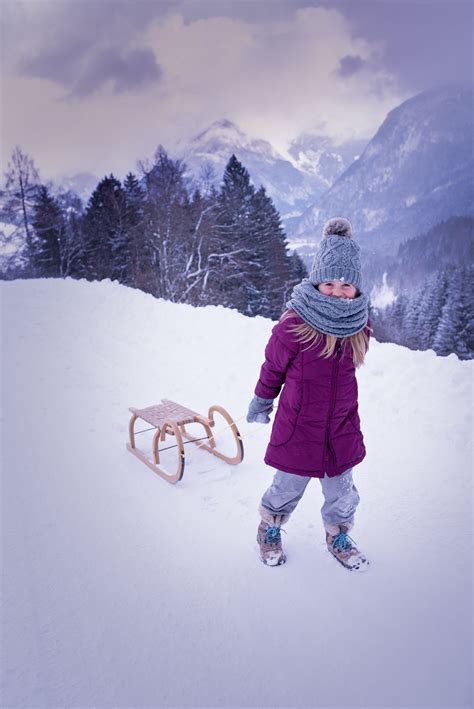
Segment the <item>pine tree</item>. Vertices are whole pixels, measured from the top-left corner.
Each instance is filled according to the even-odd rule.
[[[459,293],[455,291],[450,291],[442,310],[441,316],[433,343],[433,348],[437,354],[446,355],[455,352],[457,335],[460,328],[460,304]]]
[[[189,196],[187,190],[185,176],[185,166],[183,161],[170,159],[161,145],[156,152],[151,167],[143,166],[146,189],[145,208],[145,227],[147,235],[147,245],[150,251],[152,269],[154,277],[153,294],[177,302],[185,288],[186,245],[192,230],[189,220]]]
[[[262,186],[256,193],[253,199],[253,235],[256,245],[256,262],[259,268],[255,270],[252,280],[256,296],[251,314],[258,314],[278,320],[284,310],[287,299],[295,282],[291,260],[287,250],[287,243],[279,215],[271,199]]]
[[[442,312],[447,299],[453,268],[452,266],[445,266],[429,276],[424,283],[425,294],[422,299],[419,328],[420,343],[422,349],[434,349],[434,345],[437,332],[442,315]]]
[[[291,282],[291,287],[292,287],[308,276],[308,271],[302,259],[296,250],[292,251],[289,257],[290,261]],[[287,297],[291,293],[287,292]]]
[[[101,280],[105,278],[117,279],[122,282],[127,270],[129,259],[129,249],[128,238],[124,228],[125,210],[125,194],[120,182],[112,175],[101,180],[91,196],[87,206],[82,226],[86,259],[87,277],[92,280]]]
[[[434,339],[441,315],[442,309],[445,302],[446,293],[443,281],[442,271],[437,271],[426,279],[423,284],[423,293],[421,297],[420,308],[420,312],[418,320],[418,328],[419,348],[424,350],[433,348]]]
[[[241,312],[251,315],[257,299],[255,281],[261,268],[259,261],[253,232],[254,202],[255,189],[251,184],[248,172],[233,154],[225,169],[222,186],[219,195],[216,231],[218,238],[218,250],[213,256],[214,264],[212,286],[223,306],[235,308]]]
[[[422,313],[422,299],[424,291],[423,285],[410,293],[407,297],[407,303],[402,325],[401,341],[406,346],[412,349],[422,349],[419,325]]]
[[[471,265],[460,268],[449,268],[446,280],[450,287],[446,289],[445,302],[442,309],[441,315],[433,342],[433,348],[437,354],[444,356],[454,353],[464,359],[471,359],[474,355],[472,320],[473,293],[469,286],[473,285],[473,270]]]
[[[400,293],[395,301],[383,311],[382,322],[382,327],[387,336],[389,341],[399,344],[403,344],[403,338],[404,322],[406,311],[408,304],[408,299],[406,293]]]
[[[272,319],[278,319],[286,308],[286,304],[295,285],[308,275],[307,269],[297,251],[289,252],[288,245],[279,214],[270,198],[267,197],[267,218],[272,238],[269,264],[271,268],[272,277],[269,283],[271,290],[271,309],[269,315]]]
[[[248,171],[233,155],[227,164],[218,198],[217,215],[214,240],[215,248],[209,255],[210,264],[209,279],[210,289],[217,301],[227,307],[232,307],[249,316],[260,315],[276,319],[280,317],[293,287],[307,272],[300,258],[296,255],[292,256],[288,253],[287,242],[278,212],[263,187],[256,190],[251,183]]]
[[[129,248],[129,260],[126,277],[124,283],[148,292],[153,292],[154,275],[152,271],[152,260],[145,226],[145,193],[137,177],[131,171],[126,177],[123,185],[125,196],[125,210],[124,227],[128,236]]]
[[[69,277],[82,278],[86,277],[86,270],[83,238],[81,230],[81,219],[84,211],[82,201],[78,195],[70,190],[62,190],[55,196],[56,200],[62,211],[65,227],[61,240],[61,256],[60,275],[63,277]]]
[[[252,194],[248,230],[246,236],[250,257],[246,271],[246,294],[245,313],[252,316],[259,315],[270,317],[272,309],[273,289],[276,285],[277,289],[281,291],[281,282],[277,282],[275,266],[278,258],[278,254],[272,255],[272,240],[274,225],[271,221],[273,215],[271,211],[273,206],[263,187]],[[275,252],[279,246],[275,244]]]
[[[474,359],[474,266],[471,264],[466,264],[461,271],[461,286],[462,290],[461,301],[461,307],[460,330],[457,336],[456,351],[461,359]]]
[[[474,302],[474,267],[467,265],[460,267],[448,264],[426,278],[418,289],[400,294],[394,304],[383,311],[375,313],[374,320],[377,339],[394,342],[416,349],[434,349],[436,353],[444,356],[454,353],[463,359],[474,358],[473,308]]]
[[[62,211],[57,201],[51,196],[47,187],[43,185],[38,188],[32,221],[32,233],[30,237],[30,261],[35,275],[41,277],[59,277],[61,273],[61,248],[65,235],[66,225]]]
[[[86,260],[82,230],[81,229],[81,215],[74,211],[68,211],[65,216],[65,228],[64,235],[61,246],[61,277],[85,278],[87,276],[86,269]]]

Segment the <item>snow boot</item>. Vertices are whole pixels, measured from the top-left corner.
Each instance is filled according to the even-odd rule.
[[[281,535],[281,526],[289,519],[289,515],[273,515],[267,510],[260,506],[260,512],[262,519],[259,525],[257,533],[257,541],[259,545],[260,558],[263,563],[270,566],[277,566],[286,563],[286,556],[282,548]]]
[[[355,541],[348,536],[346,527],[341,526],[338,534],[333,535],[326,531],[326,541],[329,552],[347,569],[362,572],[368,570],[369,562],[363,553],[358,550]]]

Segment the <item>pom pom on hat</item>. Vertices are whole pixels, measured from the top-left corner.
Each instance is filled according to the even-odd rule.
[[[347,218],[341,217],[336,217],[330,219],[325,223],[322,234],[323,237],[331,236],[332,235],[350,238],[352,237],[352,227],[351,223]]]

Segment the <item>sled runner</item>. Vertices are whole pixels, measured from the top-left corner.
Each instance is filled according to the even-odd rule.
[[[206,417],[179,404],[164,398],[160,404],[141,409],[130,407],[132,414],[129,425],[129,431],[130,441],[127,445],[128,450],[136,456],[156,473],[170,483],[175,483],[181,480],[184,474],[185,462],[184,438],[206,451],[232,465],[238,464],[242,461],[244,453],[242,439],[235,423],[227,411],[222,407],[218,405],[211,406]],[[214,417],[215,412],[219,414],[224,418],[231,430],[236,446],[236,455],[231,457],[219,451],[212,430],[215,424]],[[152,449],[153,461],[135,446],[135,423],[138,418],[152,425],[156,430],[153,437]],[[162,449],[176,448],[177,456],[176,472],[169,472],[160,466],[160,453],[159,442],[165,442],[167,435],[175,437],[175,445],[169,446],[162,446]],[[206,434],[204,439],[194,438],[186,429],[186,424],[197,423],[203,426]]]

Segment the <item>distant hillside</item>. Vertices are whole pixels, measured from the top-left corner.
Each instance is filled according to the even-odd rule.
[[[437,225],[424,234],[403,243],[399,246],[396,257],[391,264],[387,266],[387,276],[389,283],[396,286],[398,290],[410,289],[415,281],[425,277],[447,265],[456,265],[461,266],[465,264],[474,263],[474,218],[469,216],[463,217],[453,217]]]
[[[394,255],[400,242],[425,232],[431,227],[453,216],[474,215],[473,104],[473,91],[471,87],[451,86],[422,93],[408,100],[389,113],[386,119],[359,159],[351,165],[336,181],[332,187],[307,210],[294,229],[301,238],[318,234],[325,219],[337,214],[343,214],[350,218],[361,241],[372,251]]]

